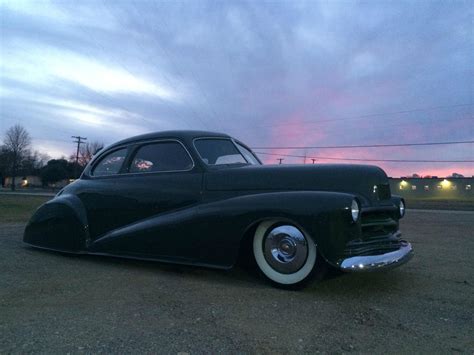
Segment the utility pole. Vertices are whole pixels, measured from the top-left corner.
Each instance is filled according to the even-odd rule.
[[[280,165],[281,165],[283,160],[285,160],[283,158],[279,158],[276,160],[278,160]]]
[[[76,139],[76,140],[72,142],[77,143],[77,147],[75,163],[75,173],[74,175],[76,179],[78,176],[77,169],[78,171],[78,162],[80,146],[80,145],[85,143],[83,142],[88,139],[86,137],[76,136],[72,136],[70,137]]]
[[[311,158],[312,162],[312,164],[315,164],[316,159],[315,158]]]

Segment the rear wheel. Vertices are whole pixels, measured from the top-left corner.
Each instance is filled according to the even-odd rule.
[[[257,265],[264,276],[273,282],[278,286],[286,288],[297,288],[302,286],[317,272],[322,270],[319,260],[316,245],[311,238],[295,226],[285,221],[273,220],[269,220],[261,223],[256,230],[253,241],[253,252]]]

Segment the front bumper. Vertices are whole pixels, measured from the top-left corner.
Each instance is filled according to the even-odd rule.
[[[362,256],[355,256],[340,260],[337,264],[342,271],[351,272],[363,272],[383,270],[396,267],[405,263],[413,257],[413,249],[410,243],[403,241],[400,248],[397,250],[383,254]]]

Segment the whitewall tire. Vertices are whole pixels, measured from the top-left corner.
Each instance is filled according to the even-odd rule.
[[[253,251],[256,262],[261,272],[269,279],[275,283],[282,286],[293,286],[303,282],[310,276],[315,268],[317,257],[317,249],[316,245],[311,238],[295,226],[284,221],[274,220],[270,220],[260,223],[256,230],[253,241]]]

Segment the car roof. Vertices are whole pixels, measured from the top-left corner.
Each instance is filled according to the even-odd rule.
[[[122,140],[111,145],[110,147],[131,143],[150,140],[159,139],[164,139],[169,138],[178,139],[186,141],[201,137],[221,137],[230,138],[230,136],[226,134],[208,131],[190,130],[172,130],[168,131],[153,132],[132,137]]]

